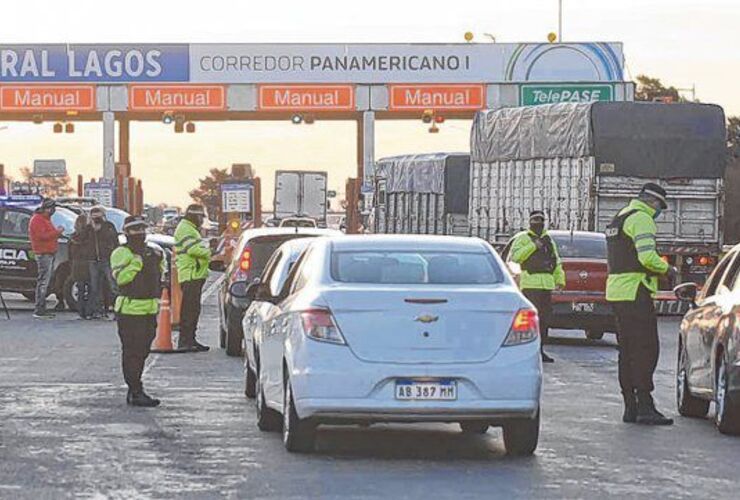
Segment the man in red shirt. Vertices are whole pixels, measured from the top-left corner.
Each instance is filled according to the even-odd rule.
[[[55,201],[47,198],[43,200],[41,206],[37,208],[29,223],[29,236],[32,248],[36,258],[38,273],[35,294],[35,303],[34,318],[53,318],[54,314],[46,310],[46,298],[52,275],[54,259],[58,246],[58,239],[64,230],[60,227],[55,227],[51,221],[51,217],[55,210]]]

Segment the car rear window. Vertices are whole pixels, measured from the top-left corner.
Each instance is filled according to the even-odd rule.
[[[503,272],[490,254],[484,253],[397,251],[339,251],[332,254],[331,271],[333,279],[337,282],[379,284],[455,284],[460,285],[501,283],[503,279]]]
[[[560,256],[565,258],[607,259],[607,247],[605,238],[589,237],[583,237],[566,235],[560,236],[553,237],[557,245]]]
[[[249,241],[246,246],[250,248],[251,252],[251,266],[250,273],[254,276],[260,275],[272,255],[283,243],[287,241],[312,236],[303,234],[289,234],[291,235],[274,236],[254,238]]]

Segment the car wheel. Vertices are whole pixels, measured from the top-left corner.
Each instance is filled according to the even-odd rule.
[[[270,432],[276,432],[281,430],[282,420],[280,414],[266,405],[264,394],[264,391],[259,381],[259,375],[256,378],[256,396],[257,418],[257,426],[261,431]]]
[[[313,451],[315,443],[315,427],[304,420],[299,419],[295,407],[290,380],[286,380],[284,393],[283,416],[283,441],[286,449],[290,452],[306,453]]]
[[[518,419],[503,425],[503,434],[505,447],[508,454],[514,456],[525,456],[533,454],[537,447],[539,437],[540,415],[539,410],[533,419]]]
[[[226,355],[236,357],[242,355],[242,343],[243,335],[241,331],[241,320],[240,316],[235,309],[231,308],[230,314],[227,314],[227,320],[225,340]]]
[[[679,348],[676,387],[676,397],[678,410],[680,415],[687,417],[701,418],[705,417],[709,409],[710,401],[701,399],[696,397],[691,394],[687,376],[686,357],[686,352],[681,343],[679,343]]]
[[[464,434],[485,434],[489,428],[489,424],[484,422],[467,421],[459,423],[461,429]]]
[[[740,399],[733,396],[728,386],[729,385],[728,366],[723,355],[720,361],[717,373],[717,380],[715,394],[715,402],[716,408],[715,423],[720,433],[733,435],[740,434]]]
[[[71,276],[68,276],[64,282],[63,291],[64,299],[70,311],[78,311],[78,300],[79,293],[77,283]]]
[[[245,359],[245,388],[244,393],[247,398],[252,399],[256,398],[256,392],[257,386],[256,375],[252,369],[249,366]]]
[[[593,329],[589,329],[587,330],[586,331],[586,335],[587,339],[592,340],[602,340],[605,332],[603,330]]]

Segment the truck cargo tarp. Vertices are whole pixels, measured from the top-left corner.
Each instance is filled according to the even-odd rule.
[[[380,159],[376,164],[376,175],[386,178],[386,189],[388,193],[399,192],[432,193],[441,194],[445,193],[445,173],[446,163],[450,154],[444,153],[437,153],[433,154],[407,155]]]
[[[725,120],[722,108],[713,105],[642,103],[598,103],[544,105],[479,112],[474,120],[471,137],[471,152],[473,161],[482,162],[595,156],[598,174],[659,178],[719,178],[723,176],[726,161]]]

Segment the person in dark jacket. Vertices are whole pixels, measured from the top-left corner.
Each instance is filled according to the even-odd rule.
[[[75,221],[75,230],[70,239],[69,246],[69,258],[71,265],[71,276],[77,287],[78,293],[77,307],[79,315],[82,319],[89,319],[92,317],[90,284],[90,247],[89,243],[90,235],[90,228],[88,224],[88,218],[86,214],[80,214]]]
[[[106,220],[104,207],[96,206],[91,209],[90,216],[90,235],[89,239],[90,255],[89,271],[90,277],[90,291],[92,299],[91,307],[93,316],[99,318],[107,318],[106,297],[114,298],[117,293],[117,287],[113,278],[110,263],[110,257],[114,249],[119,245],[118,236],[115,226]]]

